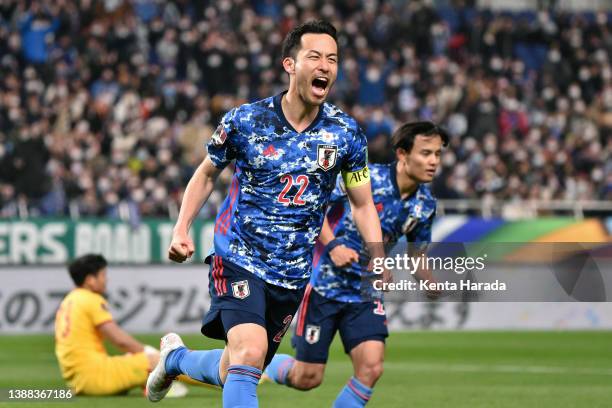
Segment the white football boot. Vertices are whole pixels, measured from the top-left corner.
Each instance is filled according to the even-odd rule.
[[[175,378],[174,376],[168,376],[165,369],[166,359],[170,352],[180,347],[186,347],[178,334],[174,333],[169,333],[161,338],[160,345],[160,355],[158,363],[148,377],[145,392],[148,399],[152,402],[157,402],[164,398],[170,389]]]

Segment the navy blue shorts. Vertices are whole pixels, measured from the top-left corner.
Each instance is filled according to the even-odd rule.
[[[248,271],[218,256],[212,256],[209,277],[209,291],[212,299],[210,308],[203,321],[201,331],[205,336],[216,339],[227,340],[227,332],[233,327],[239,324],[248,323],[258,324],[266,329],[268,337],[268,349],[265,362],[266,367],[276,352],[285,333],[289,327],[304,294],[304,289],[293,290],[270,284]]]
[[[352,349],[361,343],[368,340],[378,340],[384,342],[388,334],[386,315],[382,301],[355,303],[341,302],[327,298],[319,294],[308,284],[298,315],[298,320],[292,340],[292,344],[296,351],[296,359],[301,362],[326,364],[328,357],[329,349],[336,332],[339,331],[344,348],[345,353],[349,354]]]

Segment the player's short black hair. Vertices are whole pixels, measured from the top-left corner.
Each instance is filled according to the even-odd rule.
[[[69,273],[76,286],[81,286],[88,275],[97,275],[101,270],[107,266],[107,261],[102,255],[96,254],[86,254],[72,261],[68,267]]]
[[[443,141],[443,146],[447,146],[449,142],[449,135],[443,128],[430,121],[419,121],[417,122],[413,122],[405,123],[396,130],[392,136],[392,144],[394,149],[402,148],[408,152],[410,152],[414,144],[414,141],[417,135],[426,136],[430,136],[439,135]]]
[[[322,20],[313,20],[301,24],[293,28],[286,36],[283,42],[282,49],[282,58],[293,57],[294,59],[301,44],[301,37],[305,34],[311,33],[318,34],[329,34],[335,41],[338,45],[337,32],[334,26],[329,22]]]

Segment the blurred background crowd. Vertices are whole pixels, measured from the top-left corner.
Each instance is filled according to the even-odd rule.
[[[56,1],[5,0],[0,3],[0,217],[10,217],[24,214],[116,217],[175,216],[188,179],[206,153],[204,146],[223,114],[232,107],[277,93],[286,88],[287,78],[280,65],[281,41],[294,24],[313,18],[326,18],[338,28],[341,51],[338,79],[330,100],[358,119],[368,138],[371,161],[384,162],[393,160],[389,136],[400,122],[427,118],[446,126],[452,137],[433,188],[438,199],[549,200],[612,200],[612,12],[573,13],[558,11],[493,12],[464,5],[433,7],[418,1],[324,0],[273,1],[269,0],[171,1],[154,0]],[[224,197],[231,171],[227,169],[201,215],[212,217]]]

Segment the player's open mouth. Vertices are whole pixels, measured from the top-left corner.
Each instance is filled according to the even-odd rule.
[[[316,97],[323,97],[325,94],[326,89],[329,83],[329,80],[325,77],[316,77],[312,82],[312,90]]]

